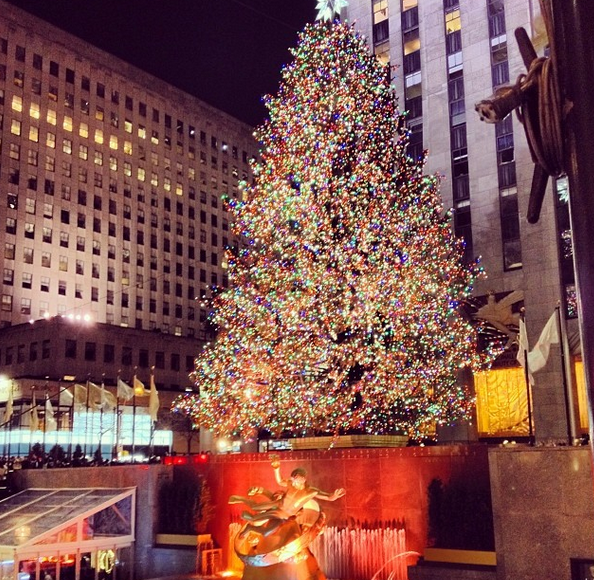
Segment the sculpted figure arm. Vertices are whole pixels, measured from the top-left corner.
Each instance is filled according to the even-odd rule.
[[[335,490],[331,493],[320,490],[316,488],[312,488],[317,490],[317,494],[313,497],[316,499],[322,499],[328,501],[335,501],[342,497],[346,494],[346,490],[343,488],[339,488]]]
[[[282,487],[288,487],[289,481],[282,478],[280,471],[280,459],[278,455],[271,455],[271,465],[273,469],[275,477],[275,480],[278,485]]]

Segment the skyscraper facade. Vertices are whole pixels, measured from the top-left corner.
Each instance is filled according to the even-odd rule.
[[[0,241],[3,278],[0,307],[0,371],[12,377],[61,378],[67,375],[115,384],[115,376],[147,375],[152,366],[160,389],[184,390],[191,385],[187,374],[202,343],[213,336],[207,320],[208,304],[214,289],[228,287],[225,248],[238,248],[239,240],[231,233],[224,199],[241,197],[240,182],[250,178],[249,160],[258,152],[249,126],[162,81],[9,4],[0,1]]]
[[[546,54],[546,35],[537,2],[496,0],[351,0],[344,16],[368,39],[370,49],[389,66],[389,73],[410,131],[409,154],[419,157],[428,151],[427,172],[443,175],[441,188],[445,207],[452,209],[452,226],[456,234],[465,239],[467,260],[480,259],[487,276],[477,284],[469,315],[481,320],[509,341],[508,349],[498,358],[491,372],[473,378],[477,396],[479,436],[505,436],[532,433],[538,438],[555,440],[585,433],[587,422],[576,315],[576,303],[567,202],[567,181],[563,178],[550,181],[539,222],[529,225],[526,216],[534,166],[522,126],[514,113],[495,125],[481,123],[474,104],[490,97],[501,87],[513,84],[526,69],[514,37],[514,29],[524,27],[539,55]],[[529,343],[532,347],[558,305],[562,339],[570,344],[563,352],[555,346],[545,368],[535,374],[532,401],[527,397],[525,373],[517,361],[514,340],[517,335],[520,311],[524,307]],[[528,409],[533,416],[532,426],[527,423]]]

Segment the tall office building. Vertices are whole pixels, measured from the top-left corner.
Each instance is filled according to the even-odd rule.
[[[135,374],[148,385],[150,367],[155,367],[155,379],[160,392],[184,390],[191,386],[188,374],[203,342],[212,336],[207,319],[208,302],[214,289],[228,287],[225,247],[238,247],[239,241],[231,232],[224,199],[241,197],[240,181],[250,179],[249,159],[258,152],[249,126],[160,80],[11,5],[0,1],[0,232],[2,284],[0,303],[0,372],[16,380],[35,382],[70,379],[115,385],[116,376],[128,381]]]
[[[427,172],[444,175],[441,189],[445,206],[453,209],[453,230],[466,241],[466,259],[480,258],[488,277],[475,286],[476,301],[472,312],[515,338],[520,307],[524,305],[530,346],[534,344],[559,302],[563,327],[567,322],[570,347],[564,358],[555,346],[545,368],[535,374],[531,408],[536,438],[543,440],[562,440],[568,438],[567,401],[574,435],[586,432],[587,413],[580,357],[568,213],[566,179],[551,180],[539,222],[531,226],[525,219],[534,168],[522,125],[513,113],[495,126],[482,123],[474,109],[475,103],[490,97],[498,87],[515,83],[519,74],[527,72],[514,39],[514,29],[524,26],[540,56],[546,51],[546,38],[538,4],[531,1],[489,0],[350,0],[345,16],[367,39],[376,56],[388,64],[401,109],[406,111],[410,135],[409,154],[417,156],[428,150]],[[511,436],[529,433],[525,379],[512,347],[497,360],[491,372],[474,377],[477,399],[479,436]]]

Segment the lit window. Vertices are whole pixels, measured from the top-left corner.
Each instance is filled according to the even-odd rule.
[[[137,179],[141,181],[144,181],[145,179],[145,169],[139,166],[137,174]]]
[[[80,159],[87,160],[88,158],[88,147],[84,145],[80,144],[82,145],[79,145],[79,154],[78,154]]]
[[[459,8],[450,12],[446,13],[445,18],[446,33],[449,34],[456,31],[461,30],[460,13]]]
[[[35,119],[39,119],[40,117],[40,109],[39,104],[35,103],[31,103],[30,105],[30,109],[29,113],[31,117]]]
[[[29,140],[33,141],[34,142],[38,142],[39,138],[39,129],[38,127],[30,126],[29,131]]]
[[[46,146],[54,149],[56,146],[56,137],[54,133],[48,132],[46,138]]]
[[[158,186],[159,183],[158,176],[156,173],[152,172],[151,175],[151,184],[154,186]]]
[[[387,19],[388,17],[388,0],[375,0],[373,4],[373,21],[375,25]]]
[[[67,131],[72,132],[73,128],[73,125],[72,118],[68,116],[65,116],[63,122],[63,128]]]
[[[14,95],[12,99],[12,108],[13,110],[18,112],[22,112],[23,108],[23,106],[22,97],[15,95]]]
[[[2,297],[2,302],[1,307],[2,311],[8,311],[8,312],[12,311],[12,295],[3,294]]]
[[[182,184],[178,182],[176,185],[176,192],[175,190],[176,195],[181,196],[183,195],[183,188]]]
[[[87,123],[81,122],[79,128],[79,134],[81,137],[88,138],[89,134],[89,130],[88,125]]]
[[[103,156],[102,152],[96,150],[94,153],[94,163],[97,165],[102,166],[103,164]]]
[[[132,133],[133,126],[131,121],[129,119],[125,119],[124,124],[124,130],[128,133]]]
[[[129,141],[124,141],[124,150],[125,154],[130,155],[132,155],[133,150],[132,147],[132,143]]]
[[[20,136],[21,134],[21,121],[17,120],[18,119],[13,119],[11,125],[11,133],[15,135]]]
[[[109,146],[111,149],[116,150],[118,149],[118,140],[117,136],[111,135],[110,137]]]
[[[138,137],[144,139],[146,139],[146,129],[144,126],[140,125],[139,124],[138,131]]]
[[[95,132],[94,141],[99,144],[103,144],[104,140],[103,133],[103,131],[99,129],[96,129]]]
[[[415,34],[411,34],[409,38],[405,37],[404,42],[403,48],[404,56],[420,50],[420,39],[418,35],[418,29],[415,29]]]
[[[163,186],[166,191],[171,191],[171,179],[167,177],[165,177],[164,180],[164,184]]]
[[[48,108],[47,115],[47,122],[50,124],[55,126],[57,122],[57,115],[55,110],[49,109]]]
[[[124,162],[124,174],[127,176],[131,176],[132,174],[132,168],[131,163],[127,162]]]
[[[64,138],[63,141],[63,145],[62,149],[64,153],[69,154],[73,153],[72,152],[72,142],[70,139]]]

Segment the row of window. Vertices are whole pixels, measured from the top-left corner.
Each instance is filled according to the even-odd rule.
[[[421,48],[419,31],[418,8],[416,1],[403,2],[401,15],[403,58],[403,66],[405,90],[405,106],[408,113],[408,123],[410,131],[407,154],[416,159],[420,159],[423,154],[422,92],[421,77]]]
[[[184,307],[179,304],[175,304],[173,309],[168,301],[163,301],[161,307],[161,314],[166,317],[173,316],[175,319],[193,321],[195,320],[195,307],[189,307],[184,311]],[[9,294],[3,294],[1,308],[3,312],[12,312],[14,305],[14,298]],[[20,307],[20,313],[27,316],[32,316],[32,303],[30,298],[22,297]],[[130,296],[126,293],[120,293],[119,307],[125,309],[130,307]],[[114,291],[108,290],[103,299],[107,305],[115,305],[114,295]],[[136,296],[135,305],[135,311],[138,313],[144,310],[144,300],[142,296]],[[42,301],[40,303],[40,319],[49,314],[49,303]],[[157,314],[157,300],[150,299],[147,310],[151,314]],[[93,286],[91,294],[93,302],[99,302],[99,289]],[[65,295],[67,283],[64,281],[59,281],[59,295]],[[83,298],[82,294],[83,290],[82,285],[77,284],[75,291],[75,298]],[[42,277],[41,289],[49,292],[49,280]],[[206,316],[205,311],[201,311],[201,322],[206,322]],[[58,312],[58,315],[63,315],[66,311]],[[28,278],[27,284],[30,284],[31,278]],[[25,277],[22,282],[25,283]]]
[[[64,115],[61,124],[62,128],[69,133],[77,133],[82,139],[91,139],[99,145],[109,145],[110,150],[117,152],[120,147],[118,136],[114,134],[106,134],[102,125],[93,129],[87,122],[80,121],[76,128],[72,116]],[[138,142],[134,145],[131,140],[124,139],[122,150],[128,154],[132,154],[134,147],[138,148],[138,159],[146,159],[146,146],[142,144],[149,136],[145,126],[138,125]],[[34,124],[41,118],[40,104],[31,102],[29,106],[29,115],[31,119],[29,123],[28,138],[34,142],[39,142],[39,134],[40,128]],[[22,97],[18,95],[12,95],[11,109],[18,114],[22,113],[24,107]],[[11,120],[11,133],[21,136],[23,121],[19,115]],[[57,111],[48,107],[46,117],[47,122],[52,128],[58,125]],[[48,131],[46,145],[55,149],[56,138],[54,131]],[[158,145],[160,141],[158,132],[153,130],[150,135],[151,145]],[[219,165],[219,156],[211,153],[210,163],[212,168],[217,169]],[[196,147],[190,146],[187,153],[188,160],[196,160]],[[207,153],[201,149],[198,154],[201,165],[207,164]],[[229,173],[229,163],[224,156],[220,166],[224,173]],[[154,150],[151,154],[151,161],[154,166],[159,166],[159,156]],[[125,132],[132,134],[133,130],[132,122],[126,119],[124,125]],[[171,149],[171,138],[165,137],[164,144],[167,149]],[[119,127],[118,117],[112,117],[112,124],[115,128]],[[117,158],[110,156],[110,168],[114,169],[112,165],[117,164]],[[242,151],[242,159],[244,163],[248,163],[247,151]],[[183,155],[182,143],[178,143],[177,154]],[[171,161],[166,158],[165,163],[166,170],[171,168]],[[237,165],[233,165],[233,175],[237,177],[238,173]],[[222,150],[225,155],[229,149],[225,142]],[[181,174],[181,162],[177,163],[178,174]],[[237,159],[237,153],[234,147],[233,159]],[[103,112],[97,117],[102,120]]]
[[[21,169],[17,166],[9,167],[8,176],[8,182],[13,185],[19,185],[21,181]],[[26,188],[36,192],[40,187],[40,181],[37,175],[29,171],[27,175]],[[56,190],[56,181],[47,176],[43,181],[43,192],[49,195],[54,195]],[[9,158],[18,162],[21,158],[21,146],[16,143],[9,143]],[[29,166],[38,167],[38,151],[28,150],[27,162]],[[45,169],[51,173],[55,172],[55,158],[49,154],[45,156]],[[63,183],[61,187],[61,198],[67,200],[71,200],[71,183]],[[67,161],[62,161],[62,175],[68,178],[72,177],[72,164]],[[83,166],[78,169],[80,183],[85,184],[89,181],[87,168]],[[78,203],[87,206],[87,193],[86,189],[78,188]],[[225,193],[222,198],[216,193],[211,193],[210,198],[210,205],[214,208],[219,208],[219,199],[224,199]],[[118,181],[112,177],[109,181],[109,193],[119,193]],[[163,208],[165,212],[171,212],[173,205],[172,200],[168,197],[163,197]],[[94,185],[98,188],[103,188],[103,174],[95,172]],[[151,189],[151,207],[159,207],[159,203],[156,189]],[[138,197],[139,203],[144,203],[146,199],[142,184],[139,184]],[[124,185],[124,197],[132,198],[132,189],[128,181]],[[206,204],[208,200],[208,194],[206,190],[200,189],[200,204]],[[95,194],[94,201],[95,209],[101,209],[103,197]],[[183,203],[179,200],[175,205],[177,215],[184,215]],[[196,200],[196,189],[191,185],[188,189],[190,200]],[[218,190],[218,183],[214,175],[210,182],[213,190]],[[188,218],[193,219],[194,209],[191,205],[188,210]],[[176,193],[184,192],[182,184],[178,183],[176,189]],[[151,184],[159,185],[158,177],[151,177]],[[206,174],[201,172],[201,180],[206,186]],[[171,181],[165,178],[164,189],[168,192],[167,181],[171,186]],[[237,188],[233,186],[233,197],[237,198]],[[222,184],[225,191],[229,185],[224,179]],[[227,207],[222,203],[223,209]],[[143,210],[139,209],[143,215]]]
[[[37,230],[41,230],[41,241],[52,245],[54,229],[48,226],[43,226]],[[24,238],[36,240],[36,224],[31,222],[24,222]],[[17,235],[17,219],[12,217],[6,217],[6,233]],[[70,247],[70,232],[61,230],[59,237],[59,245],[66,248]],[[85,252],[87,237],[78,235],[76,239],[76,251]],[[211,231],[209,247],[217,248],[219,244],[219,235]],[[92,247],[93,255],[101,255],[101,240],[93,240]],[[186,239],[195,240],[195,229],[193,225],[189,225],[186,234]],[[222,248],[232,247],[237,249],[236,241],[230,247],[228,237],[222,236]],[[207,244],[207,233],[206,229],[200,229],[200,243]],[[183,224],[178,222],[175,233],[180,236],[184,235]],[[171,224],[163,222],[162,229],[166,232],[171,232]],[[10,208],[16,209],[16,202],[13,196],[9,196]],[[80,218],[77,222],[78,227],[84,228],[86,221]],[[94,218],[94,223],[98,227],[93,231],[101,232],[100,222],[95,223],[98,218]],[[115,258],[115,250],[109,252],[111,258]],[[228,230],[228,225],[223,224],[223,230]],[[115,233],[115,224],[112,224],[111,230]],[[144,223],[143,219],[138,218],[138,223]],[[163,246],[171,246],[168,240]],[[152,223],[152,227],[156,228],[158,224]],[[108,249],[116,247],[110,244]],[[127,257],[129,263],[129,248]],[[127,216],[126,209],[123,216]],[[144,234],[139,238],[144,239]]]
[[[102,362],[106,364],[120,364],[125,367],[136,366],[145,370],[152,366],[160,370],[182,371],[189,372],[194,369],[194,357],[186,354],[182,370],[182,356],[178,353],[166,353],[162,351],[155,351],[151,357],[148,349],[140,349],[136,352],[132,347],[125,346],[118,348],[112,344],[99,344],[95,342],[85,341],[80,344],[76,339],[65,339],[61,355],[68,359],[80,359],[89,362]],[[5,366],[40,360],[49,360],[59,353],[51,352],[54,347],[49,339],[13,346],[7,346],[2,354],[0,351],[0,364]]]
[[[194,140],[198,135],[201,145],[207,145],[207,135],[205,131],[198,131],[192,124],[185,124],[183,120],[175,119],[169,114],[163,114],[156,108],[152,108],[150,118],[153,123],[160,124],[162,119],[165,130],[174,131],[180,140],[186,135],[190,140]],[[133,112],[135,108],[134,98],[126,95],[121,96],[119,91],[114,89],[109,91],[103,83],[96,81],[95,86],[94,96],[103,103],[108,100],[115,106],[123,105],[124,110]],[[76,72],[72,69],[64,67],[65,94],[64,99],[64,107],[74,109]],[[60,70],[60,64],[50,59],[46,70],[49,74],[48,98],[56,103],[58,99],[58,91],[57,80],[53,85],[51,78],[61,79]],[[80,78],[81,104],[81,112],[89,114],[89,100],[91,93],[91,79],[83,74]],[[230,150],[234,159],[238,159],[238,148],[234,146],[230,147],[225,141],[220,142],[216,136],[211,135],[210,144],[213,149],[220,150],[226,153]],[[44,57],[33,52],[31,62],[33,70],[44,71]],[[26,47],[16,44],[14,56],[16,62],[26,63]],[[136,113],[142,118],[149,119],[149,107],[143,101],[137,101]],[[13,81],[16,86],[24,89],[25,79],[25,73],[20,70],[14,70]],[[32,78],[32,94],[42,95],[42,81],[38,78]],[[6,39],[0,37],[0,54],[8,54],[8,43]],[[6,65],[0,65],[0,80],[6,80]],[[111,118],[112,124],[117,121],[117,113],[113,112]],[[247,151],[242,151],[242,159],[247,163]]]
[[[4,259],[12,261],[17,259],[15,243],[5,242]],[[22,249],[22,262],[25,264],[33,264],[35,252],[34,248],[24,246]],[[59,255],[58,266],[58,271],[65,272],[69,272],[69,264],[73,261],[66,255]],[[42,251],[39,266],[47,268],[52,268],[52,253],[47,251]],[[78,275],[85,275],[85,264],[88,265],[86,260],[75,259],[75,273]],[[101,267],[96,263],[92,263],[91,272],[93,278],[100,278],[99,272]],[[219,260],[218,253],[214,252],[210,252],[210,264],[217,267]],[[109,266],[107,269],[107,280],[115,282],[115,268]],[[142,288],[143,286],[143,275],[139,272],[136,276],[137,279],[136,286]],[[207,250],[200,250],[200,262],[207,263]],[[157,290],[151,282],[151,290]],[[129,280],[129,275],[123,278],[123,280]],[[130,274],[126,269],[123,274]],[[227,275],[223,275],[224,280]]]
[[[159,226],[159,216],[155,213],[150,213],[150,228],[158,228],[167,233],[172,232],[172,225],[171,218],[167,215],[162,218]],[[195,226],[191,223],[187,225],[187,230],[184,234],[184,223],[177,220],[175,230],[176,235],[187,235],[190,239],[194,239]],[[34,197],[25,197],[25,210],[27,214],[35,215],[39,205]],[[7,207],[14,210],[19,208],[19,194],[10,192],[7,195]],[[54,217],[54,204],[49,202],[43,202],[43,216],[50,219]],[[125,203],[121,207],[121,216],[126,220],[132,220],[132,207]],[[109,198],[108,203],[108,209],[109,215],[118,216],[118,205],[115,199]],[[135,210],[134,216],[137,223],[141,225],[145,224],[145,211],[140,208]],[[87,207],[87,192],[79,189],[77,199],[80,206]],[[95,195],[93,202],[93,209],[97,211],[103,211],[103,197]],[[43,190],[46,194],[53,195],[54,189],[54,182],[46,179]],[[90,217],[84,212],[78,212],[77,224],[82,228],[86,227],[86,217]],[[61,222],[70,224],[70,210],[61,209]],[[187,217],[192,222],[197,219],[194,207],[190,206],[187,209]],[[68,186],[62,189],[62,198],[68,202],[71,198],[71,190]],[[101,234],[101,219],[97,216],[94,220],[94,230]],[[210,222],[213,227],[219,227],[219,217],[215,214],[211,214]],[[206,224],[208,220],[208,214],[206,210],[200,210],[200,222]],[[176,214],[180,217],[184,216],[184,204],[177,203]],[[221,218],[221,226],[223,231],[229,231],[229,222],[227,218]],[[218,205],[218,197],[213,195],[211,199],[211,206],[216,209]],[[35,178],[30,177],[29,181],[35,180],[35,183],[28,183],[33,191],[37,191],[37,183]],[[110,222],[108,228],[111,235],[115,235],[115,223]],[[171,212],[171,204],[169,199],[165,198],[165,207],[167,212]],[[12,183],[17,185],[21,179],[17,172]]]
[[[514,158],[514,143],[512,117],[508,114],[507,118],[497,123],[495,127],[499,191],[500,213],[500,222],[502,237],[503,264],[505,271],[522,267],[522,259],[515,159]],[[509,82],[509,70],[507,48],[507,38],[505,26],[505,12],[503,0],[487,0],[487,11],[489,26],[492,80],[494,90],[501,85]]]
[[[150,181],[151,185],[155,187],[161,185],[166,192],[174,191],[176,195],[181,196],[185,193],[183,183],[168,175],[164,175],[161,179],[158,171],[149,171],[144,167],[138,164],[135,173],[131,162],[124,161],[122,168],[123,174],[128,178],[135,177],[140,184]],[[104,163],[104,152],[98,149],[91,151],[93,164],[98,167],[102,167]],[[63,138],[61,147],[64,154],[70,156],[74,154],[73,141],[68,138]],[[90,160],[88,146],[79,143],[77,157],[84,161]],[[38,167],[38,151],[29,149],[27,159],[28,165]],[[55,158],[50,152],[45,159],[45,170],[51,172],[55,172]],[[47,132],[45,145],[50,149],[56,149],[56,135],[51,132]],[[21,122],[13,119],[11,125],[11,133],[16,136],[21,136]],[[38,128],[31,126],[28,137],[31,142],[39,142],[39,135]],[[88,183],[88,167],[79,167],[79,181]],[[20,147],[17,143],[11,144],[16,146],[11,148],[11,159],[20,159]],[[66,177],[72,177],[72,169],[70,161],[64,160],[61,168],[66,171]],[[187,167],[187,179],[195,182],[197,176],[195,167]],[[118,159],[110,154],[109,159],[110,170],[117,171],[118,167]],[[95,186],[103,187],[103,176],[101,172],[95,172]],[[234,165],[231,174],[234,180],[239,179],[239,170]],[[206,172],[200,171],[200,181],[203,185],[207,185]],[[223,175],[229,175],[229,164],[223,163],[222,169]],[[131,145],[127,142],[124,153],[132,155]],[[216,176],[212,175],[211,182],[217,189]],[[179,163],[178,179],[184,177]],[[223,189],[228,190],[228,183],[223,178]],[[242,179],[247,180],[248,175],[245,170],[242,174]],[[111,178],[110,184],[117,187],[115,178]],[[213,169],[217,168],[217,160],[213,157]],[[110,138],[115,141],[115,148],[117,148],[117,138]],[[158,166],[158,160],[152,167]],[[169,171],[170,167],[164,170]]]
[[[452,188],[454,204],[454,231],[457,236],[463,238],[465,243],[464,259],[469,261],[474,259],[470,196],[467,133],[465,110],[465,95],[462,50],[461,17],[458,0],[444,0],[444,26],[447,63],[449,123],[450,127],[450,158],[452,178]]]

